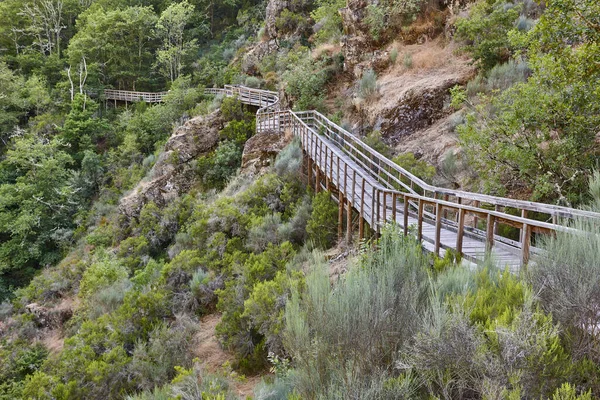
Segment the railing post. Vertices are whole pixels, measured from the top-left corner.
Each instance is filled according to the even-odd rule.
[[[409,210],[409,201],[408,197],[404,194],[404,199],[403,206],[404,210],[403,211],[403,223],[404,235],[407,236],[408,234],[408,230]]]
[[[362,178],[361,189],[360,209],[359,222],[359,238],[361,241],[364,237],[364,206],[365,184],[365,180],[366,179]]]
[[[422,239],[423,217],[423,213],[424,203],[421,198],[419,198],[418,203],[418,223],[417,240],[420,242]]]
[[[394,223],[396,223],[397,209],[397,195],[398,194],[394,193],[392,195],[392,219]]]
[[[371,213],[371,227],[374,231],[376,229],[375,226],[375,199],[376,191],[375,186],[372,186],[372,190]]]
[[[439,256],[439,252],[441,245],[441,231],[442,209],[442,205],[438,203],[436,203],[436,211],[435,216],[436,214],[435,235],[435,245],[434,252],[436,256]]]
[[[338,190],[338,239],[340,239],[341,241],[343,230],[343,221],[344,201],[344,197],[341,191]]]
[[[456,244],[456,250],[459,255],[462,256],[463,237],[464,233],[465,212],[464,209],[460,208],[458,212],[458,226]]]
[[[385,224],[387,221],[387,192],[384,191],[382,194],[383,194],[383,220]]]
[[[488,214],[487,216],[486,235],[486,252],[490,252],[492,250],[494,242],[494,228],[495,218],[492,214]]]
[[[356,176],[356,171],[357,170],[353,169],[352,187],[351,194],[351,201],[354,205],[355,201],[355,194]]]
[[[347,225],[346,240],[348,244],[350,244],[352,240],[352,203],[349,198],[348,200],[347,198]]]
[[[522,241],[521,252],[521,266],[523,267],[527,265],[529,261],[530,255],[531,233],[531,226],[527,224],[523,224],[521,243]]]
[[[312,185],[312,159],[309,151],[308,156],[308,165],[307,178],[309,187],[313,186]]]
[[[381,204],[380,200],[381,192],[380,190],[377,190],[377,217],[376,234],[379,239],[380,235],[381,217]]]
[[[479,216],[475,215],[473,221],[473,228],[475,228],[476,230],[478,223],[478,217]],[[475,208],[479,208],[480,206],[480,202],[477,200],[475,200],[473,204]]]

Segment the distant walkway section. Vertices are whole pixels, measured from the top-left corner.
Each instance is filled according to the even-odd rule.
[[[126,91],[120,90],[104,89],[104,96],[106,100],[117,101],[122,101],[130,103],[138,102],[155,103],[163,103],[165,95],[169,92],[148,92]]]

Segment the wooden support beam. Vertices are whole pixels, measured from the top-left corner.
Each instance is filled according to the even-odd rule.
[[[478,218],[476,215],[473,220],[473,228],[477,228],[478,222]],[[479,208],[480,206],[480,201],[476,200],[473,203],[473,205],[475,208]]]
[[[417,240],[420,242],[422,239],[423,218],[423,211],[424,203],[419,197],[418,204],[418,223]]]
[[[315,164],[315,194],[317,194],[319,193],[321,189],[320,180],[320,169],[318,164]]]
[[[522,243],[521,250],[521,266],[524,267],[528,264],[530,257],[531,233],[531,226],[527,224],[523,224],[521,243]]]
[[[308,158],[308,169],[307,174],[308,186],[311,187],[312,187],[312,159],[309,153]]]
[[[361,198],[360,205],[359,226],[359,238],[361,241],[364,237],[364,220],[365,222],[364,213],[364,206],[365,184],[365,180],[363,177],[361,185]]]
[[[394,223],[396,223],[397,209],[397,201],[398,201],[396,192],[395,194],[394,192],[392,195],[392,219]]]
[[[495,218],[492,214],[488,214],[487,218],[486,231],[486,251],[489,252],[491,251],[494,243],[494,230]]]
[[[382,193],[383,197],[383,222],[386,223],[387,223],[387,192],[384,192]]]
[[[343,223],[344,201],[344,197],[342,192],[338,190],[338,238],[340,239],[342,238],[343,230]]]
[[[444,219],[447,219],[448,214],[448,210],[446,209],[444,209],[443,216]],[[443,200],[447,202],[449,201],[449,196],[448,194],[444,194],[443,196]]]
[[[346,236],[346,240],[349,245],[352,241],[352,205],[351,201],[347,198],[347,211],[346,209],[347,217],[347,224],[346,228],[347,228]]]
[[[408,234],[408,230],[409,210],[409,203],[408,199],[405,195],[403,201],[403,209],[404,207],[403,214],[403,223],[404,235],[407,236]]]
[[[435,237],[434,254],[439,257],[439,252],[441,245],[441,233],[442,211],[442,205],[438,203],[437,203],[435,208],[436,214],[435,212],[436,217],[435,230]]]
[[[458,225],[456,243],[456,250],[459,255],[462,256],[463,237],[464,233],[465,213],[464,208],[463,210],[462,208],[458,210]]]

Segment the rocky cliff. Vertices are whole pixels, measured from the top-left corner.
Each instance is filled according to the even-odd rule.
[[[188,191],[196,181],[195,172],[191,161],[212,151],[219,142],[219,130],[223,124],[220,111],[216,111],[209,115],[195,118],[188,121],[183,125],[177,128],[166,144],[164,149],[150,173],[148,179],[143,181],[128,195],[122,198],[119,207],[119,212],[129,218],[137,217],[144,204],[152,201],[160,207],[164,206],[171,200]]]

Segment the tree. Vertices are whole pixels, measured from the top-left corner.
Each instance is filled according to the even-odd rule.
[[[97,79],[103,84],[112,84],[120,88],[135,89],[137,81],[150,75],[149,67],[152,59],[153,42],[155,38],[155,27],[157,18],[151,7],[130,7],[123,9],[108,10],[94,5],[81,15],[78,20],[79,31],[72,39],[68,48],[69,61],[71,65],[79,65],[83,59],[87,60],[91,78]],[[91,71],[97,71],[94,77]]]
[[[49,142],[39,137],[29,135],[16,139],[0,165],[0,278],[9,284],[22,285],[39,267],[58,261],[63,246],[69,243],[73,217],[79,205],[72,201],[74,190],[68,183],[70,175],[69,167],[72,163],[71,157],[61,149],[62,143],[55,139]]]
[[[162,40],[162,47],[157,53],[157,64],[162,74],[172,82],[176,80],[181,75],[184,57],[191,53],[196,47],[196,40],[184,40],[184,30],[194,12],[194,7],[185,0],[180,3],[175,3],[170,6],[162,13],[157,25],[159,35]]]
[[[90,99],[84,94],[77,94],[74,99],[71,105],[71,109],[65,120],[64,126],[61,131],[61,136],[65,145],[69,148],[68,152],[74,157],[76,161],[80,161],[83,157],[84,151],[92,149],[93,144],[99,140],[108,129],[108,126],[105,121],[95,116],[99,105]]]
[[[0,140],[5,144],[7,143],[6,139],[6,135],[18,124],[19,118],[23,113],[26,108],[26,101],[21,95],[21,90],[24,83],[22,78],[11,71],[5,63],[0,62]]]
[[[536,200],[555,201],[566,204],[580,203],[585,198],[587,180],[600,155],[600,149],[596,138],[600,128],[600,90],[597,83],[600,79],[600,4],[595,1],[556,0],[551,2],[536,27],[523,36],[513,32],[508,36],[528,44],[526,50],[533,73],[529,80],[484,100],[469,117],[467,123],[458,129],[461,140],[472,163],[486,183],[489,190],[500,193],[507,189],[522,196],[529,196]]]
[[[28,19],[29,24],[25,31],[29,36],[33,37],[33,44],[38,47],[42,54],[49,55],[56,53],[60,58],[61,33],[66,27],[63,20],[63,16],[64,0],[33,0],[24,4],[20,12]]]

